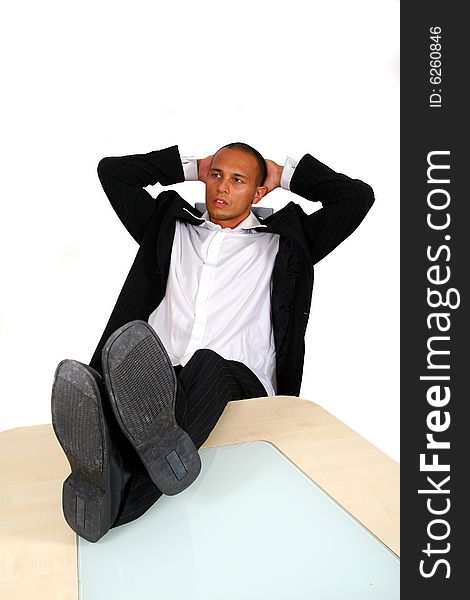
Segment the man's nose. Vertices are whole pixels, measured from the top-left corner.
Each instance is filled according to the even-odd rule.
[[[228,192],[229,188],[229,182],[228,178],[223,178],[223,177],[219,179],[217,188],[218,192]]]

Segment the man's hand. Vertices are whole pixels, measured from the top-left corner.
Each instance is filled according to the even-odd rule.
[[[281,176],[282,176],[283,166],[278,165],[273,160],[266,159],[267,173],[266,179],[262,184],[268,188],[267,193],[268,193],[280,186]]]
[[[210,155],[205,158],[201,159],[197,159],[198,171],[198,180],[201,181],[205,183],[206,181],[209,169],[213,156],[214,155]]]

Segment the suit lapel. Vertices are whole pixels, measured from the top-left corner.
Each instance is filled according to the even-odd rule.
[[[295,245],[299,247],[306,256],[309,261],[311,260],[311,254],[305,240],[305,234],[296,208],[296,204],[291,201],[282,209],[274,213],[265,219],[259,219],[262,224],[267,226],[267,228],[257,228],[257,230],[264,231],[268,231],[272,233],[276,233],[285,238],[289,238]]]

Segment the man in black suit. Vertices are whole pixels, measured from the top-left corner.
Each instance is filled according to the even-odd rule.
[[[186,488],[199,474],[200,462],[198,451],[230,400],[278,394],[299,395],[304,357],[304,337],[309,315],[313,283],[313,266],[356,229],[374,202],[372,188],[361,181],[337,173],[307,153],[298,163],[288,157],[284,167],[266,159],[245,143],[234,143],[201,160],[180,156],[177,146],[144,154],[106,158],[99,162],[98,175],[105,191],[120,220],[139,245],[137,255],[89,365],[64,359],[56,369],[52,394],[53,427],[73,469],[62,490],[65,519],[78,534],[94,542],[112,527],[131,521],[145,512],[163,494],[173,495]],[[308,216],[294,201],[265,219],[258,219],[250,208],[276,187],[283,187],[311,201],[321,201],[322,208]],[[168,185],[190,179],[206,183],[206,211],[202,215],[174,191],[162,191],[155,200],[144,188],[157,183]]]

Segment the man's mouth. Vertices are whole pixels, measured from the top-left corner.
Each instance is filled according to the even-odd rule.
[[[220,206],[227,205],[227,203],[224,199],[217,197],[213,199],[213,204]]]

